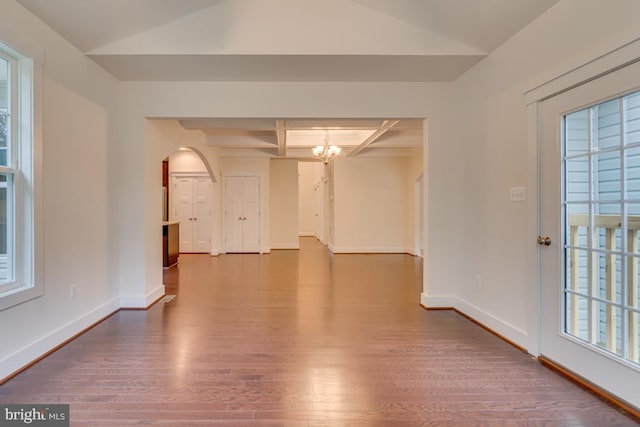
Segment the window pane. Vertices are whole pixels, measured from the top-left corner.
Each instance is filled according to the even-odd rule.
[[[628,280],[627,289],[627,305],[632,308],[640,309],[640,257],[636,256],[629,256],[627,259]]]
[[[640,147],[636,148],[630,148],[625,151],[625,172],[626,198],[629,200],[640,200]]]
[[[13,280],[12,240],[12,234],[9,228],[12,222],[12,196],[11,187],[12,179],[11,175],[4,174],[0,174],[0,283],[5,283]]]
[[[609,304],[603,303],[596,303],[597,329],[598,329],[596,337],[597,346],[607,350],[620,356],[622,356],[623,349],[621,344],[622,334],[622,326],[620,310],[619,308]]]
[[[573,246],[578,246],[586,249],[588,246],[588,239],[587,241],[589,222],[589,204],[568,204],[566,208],[567,214],[567,225],[566,230],[567,234],[566,239],[566,244]]]
[[[630,331],[629,335],[632,337],[629,343],[629,360],[630,360],[636,363],[640,363],[640,315],[634,312],[629,312],[629,317]]]
[[[624,122],[625,130],[625,144],[631,144],[640,143],[640,93],[636,93],[625,97],[625,124]]]
[[[571,249],[567,249],[565,253],[566,255],[566,271],[567,269],[566,289],[567,289],[584,294],[588,294],[588,250]]]
[[[589,340],[588,326],[590,322],[588,320],[588,299],[584,297],[568,293],[565,293],[566,301],[566,332],[585,341]]]
[[[9,65],[8,61],[0,57],[0,165],[7,166],[7,149],[9,130],[8,109],[9,111],[9,87],[8,83]]]
[[[621,304],[622,280],[622,274],[621,257],[617,255],[612,254],[594,253],[592,259],[596,292],[595,296],[602,299],[616,303]]]
[[[594,248],[607,250],[618,251],[622,251],[622,206],[618,203],[614,203],[608,204],[603,203],[599,204],[594,204],[594,218],[595,231],[594,240],[592,244]]]
[[[619,147],[621,143],[620,126],[621,117],[620,116],[620,99],[615,99],[594,107],[596,120],[594,127],[595,136],[594,141],[594,148],[607,149],[605,148]]]
[[[628,247],[627,251],[631,254],[640,255],[640,204],[628,204],[627,207],[627,217],[628,239],[627,243]]]
[[[620,151],[616,151],[594,155],[593,174],[593,183],[594,199],[604,201],[617,201],[621,200],[621,156]]]
[[[589,157],[584,156],[567,160],[565,166],[566,180],[566,184],[565,188],[567,201],[589,201]]]
[[[565,117],[565,141],[566,139],[565,152],[565,156],[573,156],[583,154],[589,152],[589,110],[582,110],[577,112],[570,114]]]

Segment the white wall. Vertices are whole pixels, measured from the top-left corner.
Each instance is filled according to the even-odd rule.
[[[0,7],[0,39],[38,60],[36,72],[42,78],[36,81],[36,109],[42,112],[42,122],[36,124],[35,134],[42,137],[44,151],[35,153],[43,163],[42,199],[35,202],[43,211],[43,240],[36,243],[43,246],[43,258],[44,295],[19,305],[0,311],[0,357],[0,380],[104,316],[118,308],[118,290],[116,286],[117,262],[114,257],[109,206],[118,202],[109,191],[112,162],[109,151],[113,138],[117,85],[114,79],[14,1],[3,1]],[[70,284],[77,284],[77,298],[70,299]]]
[[[333,252],[410,252],[406,239],[408,226],[413,230],[413,224],[407,224],[408,211],[413,204],[409,199],[407,185],[408,158],[338,158],[333,162],[334,176],[334,196],[333,205],[334,213],[335,241],[330,247]]]
[[[294,159],[270,159],[270,192],[269,199],[270,221],[270,245],[271,249],[299,249],[298,228],[299,215],[298,211],[299,201],[298,161]]]
[[[441,203],[436,203],[431,197],[429,281],[436,282],[446,280],[453,284],[455,297],[449,302],[515,341],[535,352],[537,346],[535,301],[535,281],[535,236],[527,226],[532,222],[530,204],[535,202],[535,189],[529,189],[527,203],[510,202],[509,187],[532,185],[528,178],[535,175],[535,153],[527,150],[527,119],[523,93],[538,84],[567,71],[639,35],[640,2],[629,0],[606,2],[594,0],[564,0],[552,8],[454,83],[454,110],[458,125],[450,127],[451,142],[429,151],[430,164],[448,170],[447,174],[429,173],[429,192],[442,195]],[[437,222],[441,230],[433,229]],[[481,279],[478,286],[476,276]]]

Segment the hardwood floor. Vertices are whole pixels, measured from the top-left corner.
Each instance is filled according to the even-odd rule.
[[[421,260],[407,255],[332,255],[312,238],[303,238],[301,251],[275,251],[269,255],[181,255],[178,267],[165,273],[168,294],[178,295],[172,302],[157,304],[147,311],[121,311],[0,387],[1,403],[70,403],[73,426],[163,425],[168,426],[393,426],[485,427],[490,426],[637,426],[636,422],[453,311],[425,311],[418,304],[421,287]]]

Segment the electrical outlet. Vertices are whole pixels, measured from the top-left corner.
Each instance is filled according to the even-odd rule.
[[[71,284],[69,288],[69,295],[70,299],[75,299],[77,295],[77,284]]]

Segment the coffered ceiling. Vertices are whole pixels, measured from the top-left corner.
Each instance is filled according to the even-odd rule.
[[[179,122],[185,129],[200,130],[206,134],[206,145],[220,147],[222,155],[226,157],[263,156],[304,159],[312,158],[311,149],[318,145],[323,145],[328,137],[328,143],[342,148],[342,156],[352,157],[357,155],[376,156],[405,156],[410,153],[409,149],[422,146],[423,130],[422,120],[395,119],[385,120],[372,120],[354,119],[350,120],[320,119],[295,119],[291,120],[271,119],[183,119]]]

